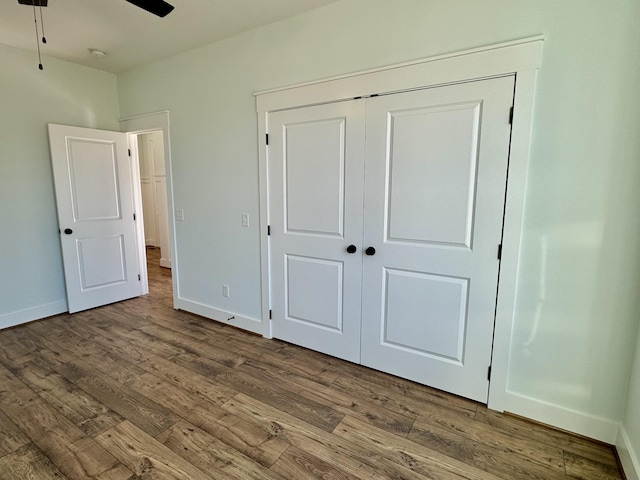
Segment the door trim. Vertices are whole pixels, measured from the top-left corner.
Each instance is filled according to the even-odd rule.
[[[123,118],[119,120],[121,132],[126,132],[129,138],[134,135],[161,130],[163,134],[168,212],[169,234],[169,245],[171,257],[172,272],[173,304],[175,309],[179,295],[179,271],[176,250],[176,243],[174,219],[173,213],[175,209],[174,204],[170,139],[170,119],[168,110],[160,111]],[[136,226],[138,239],[140,264],[139,268],[142,273],[142,278],[144,293],[149,293],[144,240],[144,228],[143,221],[139,221]],[[129,147],[132,151],[132,156],[134,163],[134,195],[137,212],[142,212],[142,200],[140,184],[140,171],[137,150],[137,142],[129,142]]]
[[[488,406],[495,410],[504,411],[507,403],[507,379],[513,321],[524,205],[526,175],[529,157],[536,76],[541,62],[543,35],[452,53],[406,63],[255,93],[258,122],[260,209],[261,269],[263,335],[268,338],[273,337],[269,313],[271,302],[269,244],[268,231],[269,215],[268,150],[266,139],[269,112],[296,107],[336,102],[370,95],[401,92],[515,74],[514,108],[503,231],[503,244],[497,296],[491,376]]]

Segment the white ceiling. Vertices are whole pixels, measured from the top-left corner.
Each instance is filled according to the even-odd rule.
[[[285,18],[332,3],[338,0],[167,0],[176,7],[167,17],[159,18],[123,0],[48,0],[48,7],[42,9],[47,44],[40,44],[43,55],[52,56],[105,71],[119,73]],[[17,0],[3,0],[0,9],[0,43],[33,51],[35,69],[37,64],[35,28],[32,7],[18,4]],[[108,55],[103,58],[95,58],[88,53],[90,48],[104,50]],[[41,14],[36,10],[39,27]],[[42,61],[46,70],[46,57]]]

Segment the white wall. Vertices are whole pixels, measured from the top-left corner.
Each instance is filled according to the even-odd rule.
[[[38,71],[37,55],[0,44],[0,253],[0,328],[66,311],[66,300],[47,131],[48,122],[117,130],[118,108],[116,76],[50,58],[43,58],[44,70]]]
[[[258,210],[257,120],[252,92],[539,34],[546,38],[538,83],[531,160],[527,188],[524,234],[508,386],[515,400],[513,408],[541,420],[573,413],[575,422],[563,426],[613,442],[617,424],[623,417],[635,328],[634,299],[640,286],[640,254],[637,243],[640,165],[640,94],[639,47],[640,1],[616,0],[615,5],[599,0],[478,1],[470,0],[347,0],[117,76],[122,116],[170,109],[175,206],[185,210],[185,222],[176,222],[181,296],[208,307],[260,318]],[[251,214],[251,229],[241,228],[242,211]],[[222,283],[231,285],[231,298],[222,298]]]
[[[41,73],[32,54],[0,45],[0,220],[0,327],[62,311],[66,307],[46,129],[47,121],[117,130],[118,95],[122,117],[166,109],[171,111],[171,138],[176,208],[185,209],[185,222],[176,222],[181,296],[197,305],[254,319],[260,318],[257,135],[254,92],[260,90],[544,33],[546,38],[537,91],[531,162],[527,189],[524,234],[508,386],[515,410],[543,421],[568,415],[575,420],[567,427],[614,442],[604,430],[592,429],[598,423],[611,427],[622,420],[638,453],[637,403],[638,399],[637,363],[625,418],[637,320],[636,299],[640,285],[639,217],[640,111],[640,1],[616,0],[615,5],[599,0],[531,1],[345,0],[329,6],[117,76],[104,73],[48,58]],[[241,212],[250,213],[251,228],[241,228]],[[231,298],[222,298],[222,283],[231,285]]]

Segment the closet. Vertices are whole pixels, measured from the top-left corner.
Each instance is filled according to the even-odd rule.
[[[163,132],[158,130],[148,133],[137,134],[137,143],[140,168],[140,176],[144,224],[145,246],[159,247],[161,251],[160,266],[171,269],[171,257],[169,243],[168,204],[166,192],[166,179]]]
[[[269,324],[267,335],[485,403],[488,399],[500,282],[503,236],[517,74],[506,73],[460,81],[426,83],[430,86],[391,90],[373,94],[349,96],[340,90],[331,102],[329,88],[321,83],[264,93],[264,99],[259,98],[260,129],[267,134],[262,175],[262,221],[268,235],[263,251],[263,267],[266,271]],[[356,90],[357,78],[335,81],[344,90]]]

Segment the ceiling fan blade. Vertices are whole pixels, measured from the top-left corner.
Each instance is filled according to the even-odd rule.
[[[126,1],[160,17],[164,17],[170,13],[174,8],[174,6],[168,3],[163,0],[126,0]],[[27,0],[18,0],[21,1],[29,1]],[[33,1],[40,1],[38,0],[30,0]]]
[[[20,4],[39,7],[47,7],[48,0],[18,0],[19,5]]]

